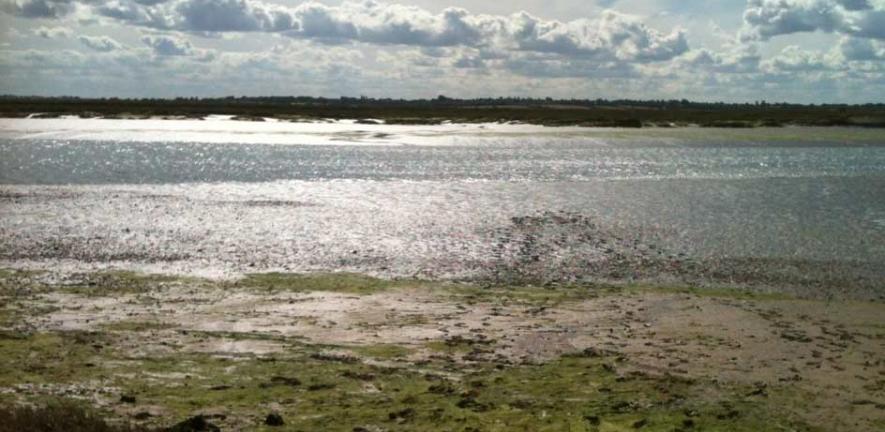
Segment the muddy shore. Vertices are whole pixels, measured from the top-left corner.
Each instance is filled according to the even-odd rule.
[[[197,415],[224,430],[491,430],[881,430],[885,423],[885,308],[881,302],[806,300],[734,290],[703,290],[635,285],[562,285],[554,288],[380,279],[350,274],[257,274],[231,281],[113,272],[60,275],[47,272],[0,271],[0,400],[4,405],[43,404],[59,398],[78,400],[113,423],[163,429]]]

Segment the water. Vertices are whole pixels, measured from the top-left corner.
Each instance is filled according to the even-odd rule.
[[[684,281],[812,290],[840,289],[861,297],[881,297],[885,279],[885,135],[878,130],[797,128],[742,130],[668,129],[634,131],[501,125],[389,126],[342,122],[317,124],[245,123],[216,118],[209,121],[0,120],[0,258],[12,266],[133,267],[160,271],[226,275],[255,271],[357,271],[390,276],[479,278],[501,281],[561,282],[599,279]]]

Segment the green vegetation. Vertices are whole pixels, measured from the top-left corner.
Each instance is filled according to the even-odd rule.
[[[14,297],[20,294],[32,292],[42,285],[36,280],[43,272],[35,271],[4,269],[0,269],[0,296],[9,296]]]
[[[60,428],[29,427],[41,418],[81,422],[99,430],[125,430],[129,422],[145,428],[164,428],[201,414],[224,430],[514,431],[691,431],[820,431],[793,413],[804,412],[813,395],[788,379],[773,381],[761,387],[712,377],[691,379],[671,376],[665,370],[641,374],[625,354],[591,349],[531,364],[494,351],[510,343],[507,339],[468,332],[411,344],[341,345],[307,343],[309,339],[273,332],[193,331],[175,324],[142,316],[97,326],[102,331],[56,331],[16,325],[22,316],[33,318],[45,313],[44,305],[16,292],[40,295],[54,289],[87,297],[158,293],[168,288],[306,293],[320,291],[365,295],[394,290],[423,290],[465,312],[478,303],[495,316],[499,306],[522,305],[529,313],[608,296],[625,296],[630,303],[648,292],[749,300],[781,300],[783,296],[731,290],[635,285],[484,286],[467,283],[445,283],[410,280],[389,281],[347,273],[302,275],[257,273],[231,282],[120,272],[74,275],[75,284],[57,284],[16,271],[0,271],[0,301],[0,313],[0,408],[0,420],[24,430],[91,430],[63,422]],[[411,310],[383,323],[387,326],[436,326],[427,315]],[[698,333],[693,341],[712,351],[733,341]],[[286,423],[280,427],[265,426],[264,420],[269,413],[278,413]],[[211,347],[235,341],[247,348],[220,352]],[[250,342],[273,348],[260,355],[248,349]],[[24,402],[38,408],[20,408]],[[804,335],[796,330],[786,336]]]
[[[641,284],[632,284],[623,286],[623,291],[627,293],[634,292],[653,292],[673,294],[672,293],[686,294],[699,297],[710,297],[736,299],[751,300],[791,300],[795,298],[785,293],[767,292],[759,292],[748,289],[728,288],[720,288],[681,286],[668,286]]]
[[[142,332],[164,330],[176,328],[176,324],[169,323],[145,321],[116,321],[102,325],[102,328],[109,331],[136,332]]]
[[[0,386],[9,387],[19,384],[37,385],[42,384],[53,384],[57,385],[72,384],[99,377],[102,373],[98,364],[101,359],[107,357],[108,353],[103,351],[109,346],[110,338],[106,335],[98,333],[73,332],[55,333],[41,333],[29,334],[5,331],[0,334],[0,378]]]
[[[153,289],[174,284],[186,284],[195,286],[206,285],[208,281],[195,278],[140,273],[127,271],[107,271],[78,275],[76,283],[64,286],[63,291],[74,294],[100,297],[121,294],[137,294],[149,292]]]
[[[127,425],[109,424],[96,412],[84,403],[66,399],[51,399],[36,407],[24,406],[0,406],[0,432],[20,432],[24,431],[39,432],[136,432],[144,429]]]
[[[211,114],[227,114],[248,121],[271,117],[292,121],[324,119],[365,119],[383,120],[392,124],[438,124],[444,121],[463,122],[521,122],[553,126],[576,125],[633,128],[648,126],[666,127],[693,124],[710,127],[744,128],[749,127],[773,127],[791,125],[885,127],[885,105],[827,105],[695,103],[687,101],[585,100],[493,99],[459,100],[441,97],[433,100],[392,100],[343,98],[336,99],[293,97],[194,99],[104,99],[5,97],[0,99],[0,116],[22,117],[38,112],[44,117],[54,117],[62,115],[99,116],[110,118],[143,118],[149,116],[171,116],[197,118]]]
[[[397,345],[386,344],[384,345],[377,345],[361,346],[352,348],[355,352],[367,357],[377,359],[394,359],[407,357],[412,351],[405,347]]]
[[[620,358],[593,352],[568,356],[546,364],[505,366],[492,363],[476,363],[465,366],[438,359],[423,365],[420,370],[406,364],[401,367],[377,366],[362,360],[384,360],[401,357],[398,347],[383,346],[355,349],[353,357],[325,355],[316,347],[298,344],[285,353],[269,357],[228,358],[203,354],[184,354],[130,359],[105,344],[113,342],[91,334],[67,333],[43,333],[2,340],[1,386],[47,383],[58,385],[98,382],[127,396],[104,410],[111,417],[114,406],[161,407],[166,414],[159,418],[144,416],[148,426],[167,426],[197,414],[210,414],[222,409],[227,422],[261,430],[261,421],[270,412],[278,412],[285,421],[285,430],[316,430],[351,431],[356,428],[393,430],[586,431],[648,430],[653,431],[691,430],[726,431],[813,430],[809,425],[787,418],[780,406],[744,387],[641,374],[619,372]],[[49,401],[35,396],[29,399],[41,405]]]
[[[601,295],[620,292],[621,288],[611,285],[590,284],[582,285],[559,285],[542,287],[534,286],[483,286],[467,284],[449,286],[446,291],[456,299],[466,302],[467,304],[490,301],[502,303],[518,303],[543,306],[554,306],[565,302],[580,301],[599,297]]]
[[[362,275],[346,273],[314,274],[307,275],[276,273],[265,273],[263,274],[250,274],[235,283],[236,287],[254,289],[260,291],[311,292],[315,291],[345,293],[363,295],[371,294],[394,288],[410,286],[419,283],[414,281],[387,281]]]

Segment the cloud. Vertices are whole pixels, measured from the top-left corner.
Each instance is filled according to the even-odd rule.
[[[865,38],[885,39],[885,2],[865,0],[749,0],[744,15],[744,26],[741,37],[745,40],[759,39],[766,40],[776,36],[804,32],[822,32],[847,34]]]
[[[837,2],[847,10],[851,10],[854,11],[871,9],[872,7],[868,0],[838,0]]]
[[[73,34],[71,30],[65,27],[50,27],[42,26],[32,31],[37,35],[43,38],[49,39],[62,38],[70,38]]]
[[[680,28],[664,34],[647,26],[637,18],[608,10],[591,19],[579,19],[567,22],[542,19],[523,12],[507,16],[475,14],[459,8],[448,8],[439,13],[433,13],[419,7],[373,1],[347,2],[334,7],[311,1],[293,7],[287,7],[255,0],[111,0],[89,6],[95,14],[146,28],[196,33],[247,32],[275,32],[296,39],[305,39],[337,44],[355,42],[383,45],[399,45],[425,47],[464,47],[545,53],[605,61],[655,62],[668,60],[688,51],[688,41]],[[11,0],[18,1],[46,2],[54,0]]]
[[[504,66],[508,71],[521,76],[536,78],[585,78],[608,79],[620,79],[639,78],[640,75],[633,64],[612,62],[599,63],[601,62],[551,58],[539,58],[535,56],[522,56],[504,62]]]
[[[762,60],[754,45],[737,45],[720,52],[703,49],[694,50],[687,53],[678,59],[676,63],[676,68],[686,70],[707,70],[722,74],[750,74],[759,72],[760,65]]]
[[[873,40],[849,37],[845,37],[840,40],[838,47],[839,52],[842,56],[842,58],[848,61],[872,61],[885,59],[885,44]]]
[[[120,50],[124,47],[121,44],[113,39],[106,36],[99,36],[95,37],[89,36],[79,36],[78,39],[82,44],[96,51],[105,52]]]
[[[26,18],[58,18],[63,17],[73,12],[76,6],[74,0],[2,0],[0,3],[0,10],[9,14]]]
[[[286,8],[255,1],[241,0],[184,0],[165,3],[161,3],[158,8],[148,8],[147,12],[152,19],[160,23],[160,27],[166,26],[186,31],[222,32],[227,31],[281,31],[291,29],[294,24],[293,14]],[[157,20],[157,11],[163,12],[166,19]]]
[[[797,46],[788,46],[782,50],[779,54],[764,62],[764,68],[771,72],[809,72],[816,71],[837,70],[844,67],[832,53],[823,53],[804,50]]]
[[[363,54],[357,50],[288,41],[284,45],[264,51],[250,52],[215,52],[216,58],[210,62],[203,61],[203,50],[193,46],[193,55],[162,57],[153,54],[153,48],[146,46],[134,46],[107,52],[64,49],[0,49],[0,93],[49,95],[54,94],[151,97],[168,97],[192,95],[263,94],[353,94],[341,87],[368,74],[356,67]],[[374,72],[379,82],[389,80],[388,75]]]
[[[142,42],[151,48],[156,55],[161,56],[183,56],[192,54],[194,51],[192,46],[189,41],[169,36],[149,36],[151,35],[142,37]]]
[[[683,31],[677,30],[667,35],[662,34],[649,28],[635,18],[611,11],[604,11],[600,19],[594,20],[581,19],[565,23],[554,21],[543,21],[524,12],[511,17],[506,25],[505,44],[515,44],[518,50],[546,53],[555,53],[567,56],[585,57],[610,60],[639,61],[659,61],[668,60],[688,51],[688,44]]]
[[[650,27],[644,18],[611,11],[600,11],[586,17],[567,20],[543,19],[525,12],[510,14],[477,14],[457,7],[440,10],[377,1],[335,2],[264,0],[0,0],[0,9],[13,15],[10,28],[19,28],[46,39],[67,37],[83,44],[81,49],[61,49],[61,43],[31,37],[22,42],[7,37],[9,49],[0,49],[0,88],[12,93],[132,95],[307,94],[328,96],[364,94],[385,97],[422,97],[439,93],[462,97],[510,94],[568,97],[686,98],[744,100],[780,98],[799,101],[872,100],[885,89],[885,0],[750,0],[740,5],[717,0],[691,10],[709,10],[727,5],[730,14],[738,14],[746,6],[740,37],[735,39],[734,27],[722,31],[731,32],[697,48],[681,28]],[[804,32],[830,32],[833,36],[787,38],[793,46],[771,54],[764,41],[781,35]],[[684,8],[681,0],[666,0],[662,9]],[[717,27],[686,21],[692,32]],[[634,8],[636,1],[593,1]],[[813,50],[812,41],[839,41]],[[105,34],[133,44],[128,46],[100,34]],[[88,36],[77,36],[89,22]],[[675,22],[673,18],[655,19],[656,23]],[[261,52],[254,48],[265,45],[276,47]]]

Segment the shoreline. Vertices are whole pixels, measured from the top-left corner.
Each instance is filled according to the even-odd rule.
[[[0,272],[0,357],[5,363],[0,374],[0,401],[9,406],[25,402],[39,406],[61,399],[80,401],[114,424],[126,423],[145,428],[168,427],[197,415],[225,430],[278,430],[262,424],[270,413],[286,421],[280,431],[323,427],[329,430],[422,430],[429,426],[499,430],[576,428],[589,431],[640,427],[644,430],[777,430],[786,425],[795,430],[874,430],[883,425],[881,414],[885,406],[885,303],[797,300],[787,296],[649,286],[484,287],[466,283],[382,280],[355,274],[256,274],[231,282],[120,272],[88,273],[64,280],[46,274],[7,270]]]
[[[279,115],[245,116],[219,113],[203,114],[178,113],[166,115],[124,113],[120,114],[102,114],[91,112],[73,113],[61,112],[42,112],[12,113],[0,111],[0,119],[72,119],[95,120],[179,120],[206,121],[216,117],[227,117],[223,120],[242,122],[280,122],[300,124],[347,124],[373,126],[433,126],[456,125],[521,125],[554,128],[617,129],[655,129],[659,130],[674,129],[747,129],[800,127],[825,128],[885,129],[885,120],[880,122],[846,119],[842,120],[792,121],[777,122],[761,120],[725,120],[708,122],[696,121],[661,122],[638,120],[586,120],[552,121],[541,119],[503,119],[483,118],[435,117],[398,117],[384,118],[311,116],[307,115]]]
[[[655,127],[665,128],[698,125],[704,127],[739,128],[798,126],[850,126],[876,128],[885,128],[885,105],[828,105],[696,103],[685,101],[555,101],[524,100],[512,101],[438,99],[434,100],[396,100],[301,98],[236,98],[163,100],[159,99],[88,99],[68,98],[0,97],[0,117],[22,118],[39,113],[47,117],[74,115],[79,117],[134,118],[164,117],[197,119],[212,115],[228,115],[242,121],[263,121],[268,118],[286,121],[355,119],[363,124],[432,125],[450,123],[519,123],[559,127],[568,126],[630,128]]]

